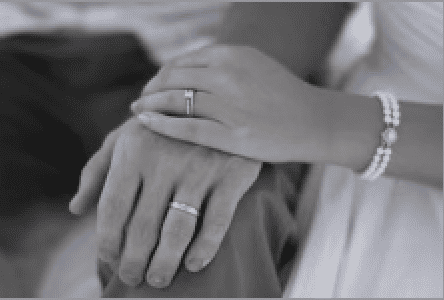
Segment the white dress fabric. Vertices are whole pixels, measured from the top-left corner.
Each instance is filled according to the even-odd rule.
[[[411,297],[415,298],[430,297],[443,298],[443,191],[406,181],[383,177],[372,182],[360,180],[358,175],[347,168],[327,165],[319,177],[320,184],[311,184],[310,191],[306,191],[301,204],[301,214],[308,214],[303,209],[313,205],[313,216],[309,224],[301,224],[301,228],[307,228],[303,247],[284,296],[297,298],[312,297],[320,298],[341,297],[361,298],[372,297]],[[419,2],[375,2],[372,6],[375,29],[375,42],[370,54],[359,62],[345,86],[345,90],[351,93],[367,95],[378,89],[390,91],[397,95],[399,99],[420,102],[443,103],[443,3]],[[312,175],[308,185],[316,180],[316,175]]]

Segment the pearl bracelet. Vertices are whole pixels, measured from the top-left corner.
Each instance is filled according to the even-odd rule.
[[[399,105],[397,100],[393,94],[380,91],[376,91],[373,95],[379,99],[383,107],[385,130],[381,134],[381,146],[378,147],[372,161],[367,169],[361,174],[361,178],[367,180],[374,180],[383,174],[388,164],[392,153],[391,146],[393,144],[397,141],[397,133],[395,128],[400,125],[400,118]]]

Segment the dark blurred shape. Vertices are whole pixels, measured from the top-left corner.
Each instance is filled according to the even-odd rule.
[[[0,298],[11,298],[22,297],[25,295],[21,291],[20,285],[16,268],[9,262],[7,258],[0,253]]]
[[[129,116],[129,104],[139,95],[142,88],[157,71],[158,67],[151,59],[147,50],[143,48],[135,36],[128,33],[106,34],[94,34],[67,30],[58,32],[42,34],[26,33],[16,34],[0,39],[0,216],[13,216],[32,206],[33,201],[56,201],[58,195],[72,194],[76,191],[80,171],[89,156],[97,150],[106,133],[113,129]],[[67,202],[53,204],[66,210]]]

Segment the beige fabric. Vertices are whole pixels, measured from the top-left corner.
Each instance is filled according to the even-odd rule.
[[[111,3],[102,2],[90,3],[25,2],[10,3],[6,2],[0,2],[0,37],[18,31],[37,32],[59,30],[63,28],[75,28],[88,32],[110,32],[127,31],[136,33],[147,48],[151,50],[156,60],[162,64],[178,56],[211,44],[215,41],[215,35],[222,20],[224,13],[229,6],[229,2],[161,2],[127,3],[123,2]]]
[[[77,225],[66,237],[60,244],[60,248],[57,248],[49,262],[47,270],[45,270],[41,285],[36,293],[37,298],[99,298],[101,293],[100,282],[97,273],[96,221],[95,214],[91,214],[90,216],[81,218]]]

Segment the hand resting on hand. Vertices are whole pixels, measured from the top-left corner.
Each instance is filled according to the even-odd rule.
[[[82,171],[78,192],[69,205],[71,212],[79,214],[85,211],[98,201],[97,221],[98,249],[99,258],[112,266],[123,282],[129,285],[138,285],[144,280],[154,287],[165,287],[169,285],[183,258],[189,271],[198,271],[206,266],[215,255],[232,219],[237,204],[243,195],[255,181],[261,168],[261,163],[256,161],[168,138],[148,130],[137,119],[133,118],[108,135],[102,146],[91,158]],[[169,208],[170,200],[186,204],[201,210],[203,224],[196,233],[197,217],[182,211]]]

